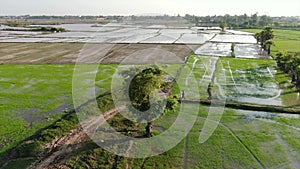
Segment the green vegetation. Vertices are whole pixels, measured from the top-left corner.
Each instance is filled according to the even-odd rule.
[[[17,29],[13,28],[7,28],[3,30],[8,31],[31,31],[46,32],[56,33],[60,32],[64,32],[68,31],[63,28],[49,27],[32,27],[26,26],[24,29],[16,28]]]
[[[276,28],[272,34],[275,34],[270,37],[275,37],[274,41],[265,41],[265,45],[263,45],[262,35],[262,31],[260,34],[257,29],[246,29],[243,31],[253,32],[251,33],[256,33],[255,36],[257,40],[261,42],[262,46],[264,46],[268,48],[268,53],[272,53],[273,58],[275,59],[279,68],[285,73],[290,75],[291,77],[292,83],[296,84],[296,85],[299,89],[300,81],[300,31],[284,30],[276,30]]]
[[[12,27],[18,27],[27,28],[25,29],[20,29],[8,28],[3,30],[12,31],[33,31],[50,32],[66,32],[66,30],[64,28],[50,27],[49,26],[45,27],[44,26],[34,27],[30,26],[28,23],[15,21],[8,21],[3,25],[6,25]]]
[[[125,87],[129,86],[129,91],[124,88],[124,95],[128,94],[131,102],[133,106],[136,110],[132,109],[132,114],[138,114],[134,116],[139,118],[137,120],[139,122],[146,120],[148,124],[146,127],[146,133],[147,137],[152,137],[153,120],[163,111],[163,100],[157,93],[153,93],[154,90],[159,90],[167,95],[168,91],[173,87],[170,84],[174,83],[174,79],[169,82],[164,82],[164,78],[168,75],[157,66],[152,68],[148,68],[144,70],[141,68],[136,67],[136,68],[123,72],[122,75],[125,79]],[[132,73],[136,72],[141,72],[136,75],[132,79]],[[145,115],[141,116],[139,112],[145,112],[147,113],[146,117]],[[176,102],[168,102],[171,104]],[[169,105],[169,107],[173,107],[173,105]],[[152,102],[150,104],[150,97]]]
[[[199,145],[199,136],[210,108],[197,104],[191,104],[195,110],[200,106],[200,110],[196,122],[187,136],[174,148],[160,155],[143,159],[134,159],[117,156],[99,147],[89,139],[77,145],[71,145],[68,153],[59,158],[65,158],[64,167],[75,168],[191,168],[296,168],[300,160],[300,148],[299,137],[300,127],[299,116],[292,116],[262,112],[229,109],[225,110],[219,126],[207,142]],[[0,128],[0,166],[8,162],[5,168],[25,168],[34,161],[38,161],[41,156],[47,156],[52,150],[47,149],[45,145],[79,127],[79,123],[75,112],[71,109],[72,105],[71,93],[74,65],[0,65],[1,80],[0,85],[0,112],[2,116]],[[201,99],[207,99],[215,96],[210,93],[228,96],[228,100],[243,102],[245,98],[258,104],[266,104],[278,101],[286,106],[299,108],[299,99],[297,95],[297,90],[290,80],[299,79],[299,75],[298,56],[294,53],[281,54],[276,56],[275,60],[259,59],[222,58],[194,55],[189,57],[186,65],[191,71],[185,71],[179,72],[181,65],[173,65],[167,68],[181,76],[186,84],[198,86]],[[149,107],[149,96],[153,89],[159,89],[171,96],[168,101],[168,107],[162,115],[151,123],[153,129],[152,133],[154,137],[170,127],[177,118],[179,109],[176,99],[181,90],[173,81],[167,83],[161,79],[165,77],[165,73],[159,69],[148,69],[134,77],[130,87],[132,92],[130,96],[136,107],[146,111]],[[91,80],[93,73],[98,72],[95,80],[96,90],[96,95],[105,94],[97,98],[98,107],[103,112],[114,108],[112,97],[109,93],[111,89],[111,78],[115,71],[117,65],[100,65],[97,71],[78,74],[82,79],[79,86],[93,86]],[[137,127],[134,123],[124,118],[120,113],[107,121],[111,126],[124,135],[135,137],[146,135],[152,135],[145,128],[149,128],[149,124],[143,124]],[[79,108],[90,112],[89,103]],[[194,93],[186,93],[185,97],[192,100]],[[283,41],[298,41],[297,37],[290,36],[290,40]],[[276,62],[284,70],[284,73],[276,67]],[[89,64],[80,67],[89,71]],[[226,84],[221,81],[225,71]],[[218,86],[226,87],[225,91],[220,91]],[[275,39],[283,37],[287,38],[288,34],[283,34]],[[289,78],[286,73],[298,76]],[[193,75],[196,80],[196,84],[190,79]],[[267,46],[267,39],[263,42]],[[269,102],[261,102],[265,99]],[[271,50],[274,52],[274,46]]]
[[[296,83],[297,86],[300,87],[300,52],[298,53],[293,53],[283,52],[279,52],[281,53],[277,53],[275,59],[277,63],[277,64],[282,71],[283,69],[283,72],[289,74],[292,78],[292,83]]]
[[[59,119],[72,108],[72,78],[74,65],[0,65],[1,78],[0,85],[0,112],[1,116],[0,121],[0,153],[14,146],[19,142],[32,135],[38,130],[51,124],[58,119]],[[97,95],[106,92],[110,90],[111,77],[115,70],[115,65],[100,65],[98,74],[95,81],[97,89],[96,92]],[[85,81],[81,81],[80,83],[85,83]],[[86,76],[82,77],[91,78]]]
[[[284,50],[292,52],[300,52],[300,31],[298,30],[288,30],[278,29],[274,29],[274,41],[273,39],[274,44],[271,48],[271,54],[274,56],[276,53]],[[253,33],[257,33],[261,31],[260,29],[241,29],[241,31],[244,31]]]
[[[67,31],[63,28],[48,27],[37,27],[39,28],[35,28],[31,30],[35,31],[50,32],[65,32]]]
[[[263,50],[268,52],[267,53],[269,56],[271,52],[271,45],[273,45],[273,42],[271,41],[274,37],[274,35],[272,27],[265,27],[262,31],[255,34],[255,37],[257,41],[258,44],[259,42]]]
[[[234,59],[235,57],[235,43],[232,43],[231,46],[231,55]]]
[[[180,142],[177,146],[167,152],[157,156],[143,159],[135,159],[120,157],[113,154],[99,147],[90,141],[85,142],[82,147],[74,151],[70,156],[66,157],[66,161],[64,165],[69,168],[123,168],[127,166],[131,168],[182,168],[186,166],[191,169],[196,168],[259,168],[262,166],[269,168],[280,166],[284,166],[288,168],[294,168],[295,160],[300,161],[300,154],[296,153],[300,151],[299,135],[299,131],[296,127],[300,125],[296,118],[273,114],[229,109],[224,112],[221,122],[214,133],[207,142],[199,145],[199,134],[203,126],[208,113],[208,107],[201,106],[198,117],[198,119],[187,137]],[[76,127],[76,117],[71,114],[40,133],[56,133],[56,136],[50,138],[56,138],[62,135],[60,125]],[[165,114],[155,121],[156,126],[161,126],[166,129],[170,127],[178,115],[176,112],[170,112]],[[37,154],[37,149],[31,146],[25,146],[26,152],[36,152],[24,154],[6,167],[19,164],[30,156],[31,163],[35,158],[34,154]],[[122,116],[117,116],[109,120],[110,124],[118,129],[133,127],[130,123],[126,122]],[[109,95],[107,97],[96,99],[101,106],[113,104],[112,103],[105,100],[111,100]],[[51,140],[45,141],[45,135],[42,134],[37,136],[36,141],[40,146]],[[16,147],[18,151],[24,149],[24,145]],[[46,151],[38,148],[38,152]],[[26,165],[17,167],[25,168]],[[200,105],[194,104],[195,107]]]
[[[297,89],[293,84],[289,82],[290,78],[276,67],[276,63],[274,60],[264,59],[249,59],[233,58],[229,58],[223,57],[219,63],[216,74],[216,77],[220,77],[224,68],[227,76],[226,83],[226,93],[227,99],[241,102],[243,98],[247,100],[245,101],[260,104],[273,104],[277,103],[279,104],[278,100],[281,100],[284,106],[299,107],[298,103],[299,101],[297,98]],[[267,100],[260,100],[265,99]]]
[[[224,32],[227,26],[227,23],[226,22],[222,22],[219,26],[222,30]]]
[[[216,63],[218,59],[217,57],[203,56],[195,55],[191,55],[193,56],[190,56],[187,62],[187,65],[190,70],[189,72],[181,72],[181,76],[184,80],[185,78],[185,83],[188,83],[188,85],[193,85],[198,86],[198,89],[196,88],[198,91],[192,91],[195,92],[199,92],[201,100],[202,99],[207,99],[209,96],[207,90],[207,89],[209,85],[212,81],[212,77],[214,73],[214,68]],[[191,99],[195,99],[193,93],[187,93],[185,98]],[[197,83],[195,85],[194,82],[190,78],[194,77]]]
[[[12,27],[25,27],[30,26],[28,24],[15,21],[8,21],[3,25],[6,25]]]
[[[28,167],[35,161],[36,161],[36,158],[27,158],[16,160],[10,163],[2,169],[20,169]]]

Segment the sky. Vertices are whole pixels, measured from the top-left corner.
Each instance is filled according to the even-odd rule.
[[[188,14],[200,16],[213,15],[225,15],[223,14],[237,15],[245,13],[249,15],[257,12],[261,15],[280,16],[300,16],[300,0],[0,0],[0,15],[79,15],[135,15],[154,14],[183,15]]]

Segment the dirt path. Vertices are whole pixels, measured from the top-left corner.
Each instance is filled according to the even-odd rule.
[[[120,63],[126,58],[136,53],[138,58],[143,54],[143,51],[147,49],[158,48],[176,54],[180,59],[174,57],[171,63],[175,62],[177,63],[183,61],[185,56],[189,55],[193,53],[193,49],[198,47],[200,45],[192,45],[188,46],[184,44],[160,44],[150,43],[142,44],[144,43],[130,44],[112,44],[108,43],[99,44],[69,43],[26,43],[25,47],[22,43],[14,43],[14,45],[6,45],[9,43],[1,43],[0,48],[4,48],[0,52],[0,63],[5,64],[33,64],[31,63],[40,64],[64,64],[77,63],[78,56],[80,59],[80,63],[99,63],[101,60],[101,63]],[[154,55],[148,58],[148,63],[153,63],[157,60],[162,60]],[[161,35],[158,32],[157,36]],[[155,36],[150,38],[157,37]]]
[[[51,168],[55,168],[60,164],[66,160],[72,153],[73,152],[79,148],[82,147],[83,143],[90,139],[89,138],[87,134],[92,134],[98,129],[94,127],[96,123],[100,127],[106,120],[111,118],[115,116],[118,112],[118,111],[122,110],[126,107],[124,106],[119,106],[104,113],[103,116],[100,116],[96,118],[92,118],[87,120],[82,123],[81,122],[81,126],[77,128],[72,130],[66,135],[62,137],[56,139],[49,143],[45,145],[45,148],[51,150],[50,152],[47,152],[41,155],[42,158],[38,161],[40,162],[35,163],[28,168],[30,169],[38,169]]]

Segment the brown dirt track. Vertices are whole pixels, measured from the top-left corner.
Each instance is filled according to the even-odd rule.
[[[144,60],[151,62],[155,62],[157,59],[161,59],[166,54],[168,59],[174,57],[174,60],[168,60],[168,62],[178,62],[178,60],[183,61],[185,57],[193,53],[194,49],[199,46],[190,46],[179,44],[95,44],[73,43],[0,43],[0,64],[71,64],[76,63],[78,57],[80,56],[80,63],[98,63],[101,59],[101,63],[120,63],[125,57],[131,56],[137,60],[139,60],[139,57],[144,57],[143,61]]]

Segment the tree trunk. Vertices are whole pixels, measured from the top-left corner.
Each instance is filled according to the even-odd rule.
[[[296,76],[294,72],[292,72],[292,82],[296,82]]]
[[[146,127],[146,136],[149,138],[153,136],[152,133],[153,125],[153,121],[152,121],[148,122],[148,123]]]

